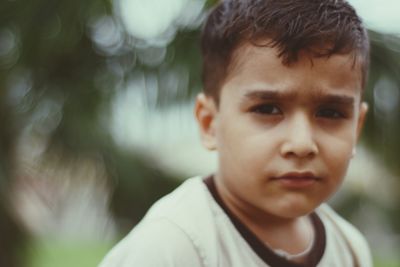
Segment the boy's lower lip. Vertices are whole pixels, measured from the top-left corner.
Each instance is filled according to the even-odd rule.
[[[315,177],[280,177],[278,178],[273,178],[272,180],[277,182],[283,186],[293,188],[302,188],[311,186],[317,183],[318,179]]]

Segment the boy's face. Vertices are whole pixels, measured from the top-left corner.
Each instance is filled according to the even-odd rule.
[[[367,111],[367,105],[361,102],[361,72],[359,66],[354,66],[352,55],[335,55],[328,58],[311,58],[306,55],[300,55],[298,61],[289,66],[283,65],[274,48],[258,47],[246,45],[238,49],[234,65],[221,89],[218,108],[212,98],[200,94],[196,104],[196,115],[201,129],[203,142],[209,148],[218,150],[219,166],[216,176],[216,184],[222,198],[231,209],[250,216],[267,215],[279,218],[294,218],[307,214],[332,195],[339,187],[344,177]]]

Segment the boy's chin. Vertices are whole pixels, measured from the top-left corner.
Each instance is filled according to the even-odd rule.
[[[315,211],[315,209],[322,203],[314,204],[306,204],[302,205],[299,203],[295,203],[295,204],[288,206],[279,208],[274,210],[271,215],[278,217],[276,218],[286,219],[291,220],[289,219],[294,219],[306,216]]]

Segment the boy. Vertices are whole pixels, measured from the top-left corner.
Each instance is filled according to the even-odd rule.
[[[367,105],[362,102],[362,94],[367,78],[369,47],[367,34],[353,8],[343,0],[232,0],[221,2],[209,15],[202,38],[204,92],[197,97],[195,111],[204,146],[218,152],[218,169],[215,174],[204,179],[199,177],[189,179],[176,190],[156,203],[137,227],[118,245],[110,253],[101,266],[142,266],[175,266],[179,267],[214,266],[240,267],[251,266],[372,266],[369,249],[362,235],[324,203],[339,187],[344,177],[350,160],[355,155],[355,147],[367,110]]]

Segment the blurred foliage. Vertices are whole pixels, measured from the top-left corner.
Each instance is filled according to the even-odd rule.
[[[123,232],[129,231],[135,223],[140,220],[148,209],[157,199],[176,188],[179,184],[178,180],[174,177],[166,174],[154,167],[151,159],[147,159],[142,156],[120,150],[111,151],[109,150],[105,160],[110,174],[114,178],[113,183],[114,192],[111,205],[116,217],[121,219],[119,226],[123,228]]]
[[[69,267],[73,266],[80,267],[98,266],[102,258],[107,251],[114,245],[110,243],[88,242],[62,242],[54,240],[44,242],[44,241],[29,242],[28,255],[24,266],[29,267]],[[58,266],[54,266],[56,262]],[[39,251],[42,253],[37,253]]]
[[[375,152],[379,155],[382,162],[398,175],[400,174],[400,167],[398,160],[397,155],[400,150],[400,142],[399,138],[400,128],[400,50],[400,38],[395,36],[384,35],[374,32],[370,32],[371,46],[371,64],[369,82],[368,88],[366,90],[366,96],[370,109],[366,126],[364,133],[366,144]],[[384,102],[379,106],[377,106],[377,102]],[[383,107],[382,104],[388,105]]]
[[[375,32],[370,32],[371,46],[371,64],[369,82],[366,92],[366,96],[369,106],[369,112],[363,134],[364,142],[377,157],[376,158],[391,172],[398,178],[395,187],[400,189],[400,168],[398,156],[400,149],[400,43],[400,38],[396,36],[380,34]],[[400,233],[400,190],[396,190],[397,195],[395,201],[391,207],[383,206],[378,203],[371,203],[380,211],[382,216],[388,218],[390,223],[396,233]],[[369,202],[365,198],[362,202]],[[386,177],[380,177],[382,180]]]
[[[66,1],[34,0],[29,1],[3,0],[0,4],[0,192],[0,266],[17,266],[15,254],[22,242],[23,233],[8,208],[8,189],[13,180],[16,158],[16,147],[20,139],[27,134],[38,136],[48,141],[46,150],[61,150],[68,158],[77,155],[96,155],[104,162],[111,178],[110,184],[115,191],[112,201],[112,208],[117,217],[129,221],[130,225],[138,221],[152,202],[178,185],[177,180],[153,166],[152,162],[134,151],[126,150],[115,144],[109,128],[111,107],[115,94],[139,75],[146,77],[151,75],[157,78],[159,86],[156,93],[144,91],[148,96],[146,106],[150,109],[157,109],[190,99],[201,89],[200,77],[199,28],[180,28],[171,42],[164,46],[152,44],[129,35],[118,17],[114,15],[112,2],[106,0]],[[370,31],[372,43],[371,74],[366,96],[371,108],[362,140],[394,174],[400,177],[400,170],[397,155],[400,150],[400,114],[399,110],[400,66],[399,38]],[[390,208],[385,208],[386,215],[400,233],[400,195],[396,204]],[[392,90],[380,95],[378,87],[384,85],[381,79],[392,85]],[[396,98],[393,106],[386,110],[381,100]],[[153,61],[156,54],[163,54],[161,62]],[[170,73],[177,80],[178,84],[168,82]],[[216,1],[208,1],[209,7]]]

